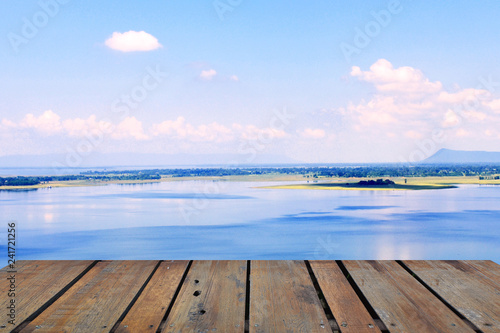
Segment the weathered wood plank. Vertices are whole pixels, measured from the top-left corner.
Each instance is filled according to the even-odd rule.
[[[21,260],[15,264],[16,273],[9,273],[7,266],[1,270],[0,281],[0,289],[2,293],[0,300],[0,307],[6,311],[11,299],[7,294],[10,288],[11,283],[9,277],[13,274],[15,275],[15,304],[15,325],[7,322],[11,319],[5,315],[0,316],[0,327],[6,327],[12,330],[20,324],[39,309],[53,297],[87,269],[94,261],[38,261],[29,261]]]
[[[332,332],[309,274],[303,261],[252,261],[250,275],[250,318],[249,326],[250,332],[260,333],[269,332]]]
[[[409,268],[429,286],[452,306],[481,330],[484,332],[500,332],[500,287],[493,281],[481,273],[474,267],[465,262],[457,261],[405,261],[404,264]]]
[[[21,332],[109,332],[135,296],[155,267],[158,261],[103,261],[98,263],[73,286],[56,301],[25,327]]]
[[[477,269],[477,270],[497,284],[499,287],[500,285],[500,265],[495,263],[495,262],[488,260],[465,260],[467,261],[462,261],[472,266]]]
[[[369,332],[374,333],[380,331],[368,311],[363,304],[335,261],[310,261],[311,267],[320,286],[324,296],[337,322],[340,326],[343,333],[358,333]]]
[[[189,262],[190,261],[163,261],[160,265],[147,285],[133,306],[122,321],[116,331],[117,333],[134,332],[156,332],[159,327],[177,289]]]
[[[345,266],[364,295],[387,327],[392,332],[474,332],[471,328],[398,264],[394,261],[343,261]]]
[[[247,266],[246,261],[194,261],[188,273],[181,289],[163,328],[163,332],[244,332],[246,285]]]

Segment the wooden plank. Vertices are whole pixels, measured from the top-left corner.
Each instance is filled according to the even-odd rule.
[[[157,331],[166,312],[178,287],[189,261],[163,261],[160,265],[155,273],[133,306],[122,321],[116,331],[117,333],[134,332],[155,332]]]
[[[272,332],[332,332],[314,286],[303,261],[251,261],[250,290],[250,314],[249,331],[257,333]]]
[[[194,261],[187,275],[182,287],[163,328],[163,332],[244,332],[246,285],[247,266],[246,261]]]
[[[108,332],[118,320],[153,270],[158,261],[103,261],[98,263],[73,286],[55,302],[25,327],[21,332],[102,332]]]
[[[12,324],[7,322],[11,319],[5,315],[0,316],[0,327],[6,327],[12,330],[20,324],[39,309],[53,297],[87,269],[94,261],[28,261],[22,260],[16,262],[15,269],[17,273],[8,273],[8,267],[2,268],[0,276],[0,288],[3,294],[0,300],[0,307],[5,310],[10,304],[11,298],[6,294],[10,289],[10,281],[9,277],[13,274],[15,275],[15,298],[15,322]]]
[[[474,267],[465,262],[457,261],[405,261],[404,264],[410,269],[453,307],[480,329],[484,332],[500,332],[500,287],[493,281],[481,273]]]
[[[392,332],[474,332],[468,325],[398,264],[394,261],[343,261],[345,266],[364,295],[387,327]]]
[[[380,331],[368,311],[363,304],[335,261],[310,261],[310,264],[323,294],[337,322],[340,326],[343,333],[360,333],[367,332],[374,333]]]
[[[490,279],[494,282],[499,286],[500,286],[500,265],[495,263],[495,262],[488,260],[465,260],[467,261],[462,261],[472,266],[476,269],[481,273]]]

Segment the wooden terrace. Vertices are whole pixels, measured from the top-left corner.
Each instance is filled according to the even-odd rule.
[[[17,261],[14,274],[7,266],[1,270],[0,305],[4,312],[0,317],[0,332],[271,332],[340,332],[344,333],[407,332],[500,332],[500,265],[490,261],[253,261],[165,261]],[[15,323],[9,323],[13,299]],[[15,288],[15,297],[8,296],[8,290]]]

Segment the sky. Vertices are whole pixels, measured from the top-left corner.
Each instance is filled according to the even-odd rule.
[[[251,1],[245,0],[173,1],[113,1],[41,0],[0,3],[0,156],[77,153],[84,158],[94,153],[231,154],[246,156],[249,163],[258,154],[280,155],[299,162],[323,163],[378,162],[414,162],[430,156],[441,148],[468,150],[500,151],[500,26],[498,1],[441,1],[437,2],[397,1]]]

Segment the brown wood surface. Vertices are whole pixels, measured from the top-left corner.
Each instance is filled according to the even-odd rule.
[[[247,261],[193,261],[182,287],[163,328],[162,332],[244,332],[246,285]]]
[[[467,261],[462,261],[472,266],[484,275],[500,286],[500,265],[499,265],[492,261],[488,260],[465,260]]]
[[[474,267],[465,262],[451,260],[449,261],[405,261],[404,264],[409,268],[429,286],[451,305],[483,332],[500,332],[500,287],[493,281],[481,273]]]
[[[54,303],[25,327],[21,332],[104,332],[108,332],[118,320],[153,270],[158,261],[103,261],[98,263]]]
[[[174,303],[170,305],[188,264],[187,261],[163,261],[149,282],[145,284],[159,261],[102,261],[92,267],[93,261],[19,261],[16,266],[16,321],[18,325],[34,313],[38,314],[32,321],[18,327],[23,332],[108,332],[116,325],[118,332],[154,332],[159,329],[165,332],[244,332],[247,265],[246,261],[194,261]],[[342,261],[348,272],[390,332],[472,332],[473,330],[438,298],[395,261]],[[304,261],[251,261],[249,332],[332,332]],[[483,332],[500,332],[500,265],[490,261],[404,261],[407,267],[445,301],[467,318]],[[378,332],[378,328],[335,261],[310,261],[311,267],[329,306],[342,332]],[[1,270],[0,288],[5,292],[0,298],[0,304],[5,310],[10,300],[7,294],[10,284],[6,267]],[[10,332],[14,327],[4,324],[0,331]],[[165,323],[160,324],[170,306],[171,310]],[[4,314],[0,323],[6,323],[8,318]]]
[[[250,332],[260,333],[269,332],[332,332],[308,271],[303,261],[252,261],[250,274],[250,319],[249,326]]]
[[[121,333],[130,332],[156,332],[167,310],[178,287],[182,277],[188,265],[189,261],[163,261],[160,265],[147,285],[139,297],[118,327],[116,331]]]
[[[0,289],[2,293],[2,297],[0,297],[0,307],[5,314],[0,316],[0,327],[4,327],[10,330],[15,328],[31,315],[43,306],[47,302],[89,267],[94,261],[47,261],[29,261],[21,260],[16,263],[15,267],[16,273],[8,273],[8,267],[2,268],[0,276]],[[10,288],[10,282],[8,278],[13,274],[15,275],[15,324],[13,325],[8,323],[7,308],[10,304],[11,299],[7,293]]]
[[[310,264],[323,294],[335,318],[343,333],[358,333],[370,332],[375,333],[380,331],[366,308],[355,292],[335,261],[310,261]]]
[[[391,332],[474,332],[465,322],[456,315],[428,290],[405,270],[396,261],[343,261],[346,268],[371,305]]]

